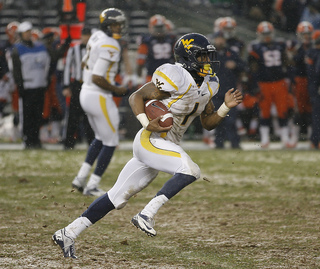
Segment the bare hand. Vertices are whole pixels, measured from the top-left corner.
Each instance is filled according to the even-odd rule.
[[[146,129],[147,130],[151,132],[168,132],[172,127],[172,125],[168,127],[161,127],[159,124],[159,120],[163,117],[161,116],[158,117],[150,121],[149,124]]]
[[[64,90],[63,88],[62,95],[65,97],[71,97],[72,94],[70,88],[65,88]]]
[[[225,96],[225,100],[224,100],[227,107],[231,108],[236,106],[242,102],[243,98],[243,97],[242,93],[238,90],[234,90],[234,88],[231,89],[226,92]]]

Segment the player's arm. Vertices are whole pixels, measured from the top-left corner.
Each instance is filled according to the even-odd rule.
[[[214,106],[212,101],[209,102],[206,106],[204,110],[201,114],[200,117],[203,128],[208,129],[206,130],[211,130],[217,127],[230,110],[232,108],[236,106],[242,102],[243,97],[240,91],[238,90],[234,90],[232,87],[225,95],[225,97],[224,102],[216,112],[214,110]]]
[[[129,99],[129,103],[133,112],[144,128],[152,132],[165,132],[169,131],[172,127],[162,128],[159,124],[160,117],[150,121],[147,117],[145,113],[145,101],[154,99],[161,100],[170,97],[170,93],[159,90],[152,82],[147,83],[138,90],[130,95]]]

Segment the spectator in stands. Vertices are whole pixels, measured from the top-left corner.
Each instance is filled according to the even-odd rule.
[[[307,52],[306,57],[307,72],[308,82],[308,87],[312,108],[312,134],[311,136],[312,148],[320,150],[320,30],[315,30],[312,35],[313,43],[313,47]]]
[[[271,110],[273,103],[276,107],[281,133],[281,141],[284,148],[292,147],[289,143],[288,116],[288,101],[289,97],[286,68],[288,63],[286,53],[286,46],[285,42],[274,38],[274,27],[270,22],[264,21],[257,25],[257,32],[258,40],[250,43],[248,47],[249,55],[248,60],[250,72],[256,76],[260,92],[259,106],[260,110],[260,126],[261,148],[268,148],[270,141]]]
[[[150,82],[153,73],[157,67],[165,63],[174,63],[173,48],[176,41],[176,36],[168,32],[166,24],[166,19],[163,15],[156,14],[149,19],[149,34],[141,36],[141,40],[138,47],[137,54],[137,74],[141,79],[144,67],[147,71],[146,78],[146,82]],[[144,81],[140,81],[142,85]]]
[[[306,5],[306,1],[302,0],[276,0],[275,7],[275,9],[282,21],[282,23],[281,28],[286,31],[289,32],[295,32],[301,17],[303,11]]]
[[[249,17],[253,19],[258,21],[265,20],[270,20],[272,17],[272,15],[274,0],[247,0],[247,5]]]
[[[0,48],[0,120],[5,116],[4,114],[4,110],[7,105],[11,102],[11,95],[12,93],[15,89],[15,87],[12,75],[9,71],[9,70],[5,54],[5,50],[4,48]]]
[[[224,96],[227,91],[232,88],[237,88],[237,83],[239,80],[241,73],[245,70],[246,66],[245,62],[240,58],[239,54],[230,49],[227,45],[227,40],[223,32],[217,32],[214,37],[213,44],[216,48],[217,52],[217,60],[220,61],[220,67],[217,73],[220,81],[224,81],[220,85],[219,91],[212,99],[215,107],[219,107],[224,101]],[[215,129],[215,143],[216,147],[221,149],[225,147],[224,142],[227,140],[229,140],[231,144],[231,148],[235,149],[240,148],[240,138],[237,132],[236,122],[238,115],[238,111],[235,109],[228,113],[229,116],[225,118],[225,121],[219,126]]]
[[[33,43],[31,33],[32,25],[28,20],[19,25],[18,30],[21,40],[19,43],[15,44],[12,52],[13,70],[14,80],[17,85],[22,103],[22,121],[23,139],[26,149],[41,148],[42,146],[39,137],[39,132],[42,120],[42,116],[45,92],[48,85],[50,61],[50,56],[45,46],[40,43]]]
[[[82,130],[87,141],[88,145],[94,140],[95,136],[93,131],[88,121],[87,115],[83,110],[80,104],[80,99],[79,99],[81,87],[83,82],[81,61],[84,56],[86,52],[86,45],[91,35],[91,29],[87,27],[82,29],[81,43],[69,48],[67,53],[64,74],[64,87],[63,94],[68,98],[70,98],[69,107],[67,111],[66,118],[66,132],[64,140],[64,149],[73,149],[75,145],[77,139],[82,135],[80,131]]]
[[[300,19],[300,21],[307,21],[311,23],[313,25],[314,29],[320,29],[320,1],[318,0],[310,0],[307,5],[304,9]]]

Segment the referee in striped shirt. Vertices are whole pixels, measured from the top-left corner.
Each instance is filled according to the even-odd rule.
[[[95,137],[94,131],[92,129],[88,121],[88,119],[80,104],[79,98],[82,82],[82,72],[81,61],[86,52],[86,45],[91,35],[91,29],[86,27],[82,28],[81,43],[69,48],[66,58],[66,62],[64,72],[64,88],[63,93],[65,97],[70,97],[70,102],[68,111],[66,114],[66,127],[64,131],[64,149],[73,149],[76,142],[77,136],[80,136],[80,130],[81,132],[80,124],[82,121],[82,129],[86,138],[88,144],[90,144]]]

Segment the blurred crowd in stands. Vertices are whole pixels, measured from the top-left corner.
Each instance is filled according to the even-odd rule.
[[[87,122],[79,122],[72,128],[72,134],[67,134],[71,94],[65,90],[71,85],[63,85],[67,78],[73,80],[72,71],[65,73],[67,51],[80,44],[85,48],[82,38],[82,29],[87,35],[99,27],[99,15],[102,10],[109,7],[120,8],[128,14],[128,35],[120,42],[124,51],[121,68],[118,77],[118,83],[138,89],[144,83],[150,81],[153,71],[160,65],[167,62],[174,63],[173,48],[178,36],[185,33],[177,28],[175,21],[167,19],[165,14],[157,14],[157,6],[168,4],[194,9],[205,6],[208,13],[219,9],[221,15],[225,9],[227,16],[212,16],[212,33],[203,33],[216,46],[218,59],[220,63],[217,73],[221,84],[219,94],[213,98],[214,106],[219,107],[225,92],[232,87],[241,89],[245,97],[242,105],[232,111],[223,123],[214,132],[206,132],[196,123],[191,126],[186,138],[193,139],[202,139],[211,148],[224,148],[226,140],[230,142],[232,148],[241,148],[241,141],[245,139],[260,141],[262,148],[268,148],[270,141],[280,140],[285,148],[295,148],[300,140],[309,140],[311,148],[320,149],[320,100],[320,59],[320,0],[199,0],[195,1],[181,0],[157,1],[143,0],[103,1],[69,1],[86,3],[86,11],[82,18],[71,18],[71,24],[65,22],[61,9],[63,0],[52,1],[28,0],[0,0],[0,141],[23,141],[33,148],[41,147],[41,143],[66,143],[67,137],[75,139],[69,147],[73,148],[75,143],[84,141]],[[17,76],[17,61],[14,56],[21,43],[29,43],[37,47],[36,51],[46,51],[50,62],[45,64],[45,57],[41,54],[45,79],[30,87],[36,87],[42,98],[22,95],[23,90],[16,84],[28,70],[21,71]],[[120,131],[121,139],[131,139],[140,125],[133,117],[128,105],[127,98],[116,98],[122,117]],[[23,130],[19,115],[19,98],[32,98],[28,101],[33,108],[33,101],[43,102],[36,111],[30,112],[32,134],[39,137],[39,141],[26,141],[22,134],[28,134],[28,130]],[[250,19],[256,33],[256,40],[249,40],[237,34],[238,19]],[[276,34],[281,31],[291,34],[291,38],[285,40]],[[8,134],[3,129],[4,123],[9,120],[12,128]],[[35,125],[31,122],[40,112],[40,118]],[[69,34],[72,26],[76,34]],[[192,30],[192,20],[190,24],[185,26]],[[30,31],[30,38],[24,33]]]

